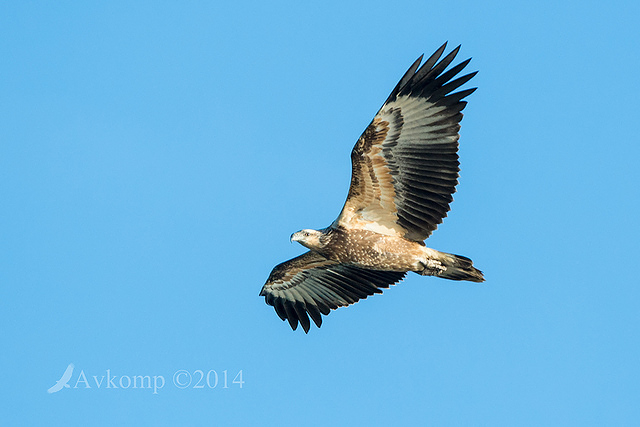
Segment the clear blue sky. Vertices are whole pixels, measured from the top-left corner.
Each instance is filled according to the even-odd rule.
[[[332,2],[310,5],[299,2],[13,2],[0,5],[0,304],[2,420],[10,425],[272,424],[293,425],[424,423],[435,425],[636,425],[640,422],[639,197],[638,159],[640,8],[636,2]],[[462,45],[460,59],[473,57],[469,70],[479,70],[462,124],[460,183],[450,215],[427,242],[431,247],[468,256],[487,274],[485,284],[458,283],[412,274],[397,287],[326,317],[321,329],[293,332],[257,294],[273,266],[304,251],[287,240],[295,230],[328,226],[338,214],[348,190],[351,147],[408,66],[422,53],[429,54],[445,41]],[[162,389],[121,387],[138,375],[165,379]],[[68,388],[47,394],[71,362],[75,367]],[[220,378],[213,390],[199,377],[214,369]],[[243,385],[231,382],[241,370]]]

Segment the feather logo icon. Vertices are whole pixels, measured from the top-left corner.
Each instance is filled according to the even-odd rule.
[[[59,391],[66,387],[66,388],[70,388],[68,382],[71,378],[74,368],[74,364],[70,363],[67,367],[61,378],[52,387],[47,390],[47,393],[54,393]]]

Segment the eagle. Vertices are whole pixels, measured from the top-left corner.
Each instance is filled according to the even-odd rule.
[[[474,267],[471,258],[442,252],[426,247],[424,242],[443,220],[450,208],[459,175],[458,145],[460,124],[467,97],[477,88],[456,91],[478,72],[457,76],[470,63],[468,59],[447,70],[460,50],[460,45],[440,60],[446,48],[445,43],[420,66],[423,56],[419,57],[402,77],[376,115],[359,138],[351,153],[352,175],[347,199],[337,219],[329,227],[319,230],[305,229],[292,234],[290,239],[308,248],[308,252],[278,265],[272,270],[260,293],[283,321],[287,320],[294,331],[299,323],[307,334],[310,328],[310,319],[320,328],[323,315],[328,315],[331,310],[350,305],[402,280],[408,272],[454,280],[484,282],[483,273]]]

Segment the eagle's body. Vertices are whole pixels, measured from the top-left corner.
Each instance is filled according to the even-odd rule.
[[[350,230],[339,226],[332,226],[323,230],[303,230],[292,235],[292,240],[297,242],[328,259],[340,263],[368,269],[385,271],[406,272],[410,271],[425,275],[439,276],[455,280],[484,281],[483,276],[478,270],[472,267],[469,258],[445,253],[427,247],[421,242],[412,241],[402,237],[387,235],[367,230],[357,229]]]
[[[458,47],[438,63],[445,48],[444,44],[419,68],[421,57],[410,67],[353,148],[351,184],[346,202],[338,218],[324,230],[301,230],[290,237],[311,250],[307,253],[276,266],[260,293],[283,320],[287,319],[294,330],[300,322],[307,333],[310,326],[309,315],[319,328],[322,314],[329,314],[331,309],[351,304],[399,281],[408,271],[455,280],[484,281],[483,275],[468,258],[437,251],[426,247],[424,241],[445,217],[457,183],[459,165],[457,153],[461,113],[466,103],[463,99],[476,89],[453,92],[476,74],[471,73],[451,81],[468,63],[469,59],[445,72],[460,48]]]
[[[293,240],[297,241],[312,250],[331,260],[341,263],[377,270],[405,272],[410,271],[422,271],[425,267],[422,263],[427,255],[425,246],[399,237],[380,234],[369,230],[348,230],[342,227],[331,227],[318,232],[320,237],[308,243],[304,235],[294,234]],[[310,232],[315,230],[302,230]]]

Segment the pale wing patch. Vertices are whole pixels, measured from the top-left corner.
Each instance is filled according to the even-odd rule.
[[[393,152],[396,146],[409,147],[423,142],[420,137],[425,135],[424,126],[438,119],[424,120],[425,117],[435,117],[444,109],[439,107],[429,111],[433,104],[422,99],[408,96],[401,96],[396,100],[385,105],[379,112],[359,140],[352,153],[353,171],[352,183],[347,201],[341,213],[333,224],[347,228],[367,230],[390,236],[404,236],[408,231],[398,223],[398,213],[397,200],[403,196],[397,194],[394,176],[398,171],[398,166]]]
[[[333,224],[347,228],[368,230],[387,235],[401,235],[405,232],[397,226],[397,219],[395,201],[395,190],[393,184],[393,178],[383,151],[383,144],[389,137],[397,134],[397,127],[393,116],[378,114],[360,138],[352,153],[352,180],[349,195],[341,213]]]

